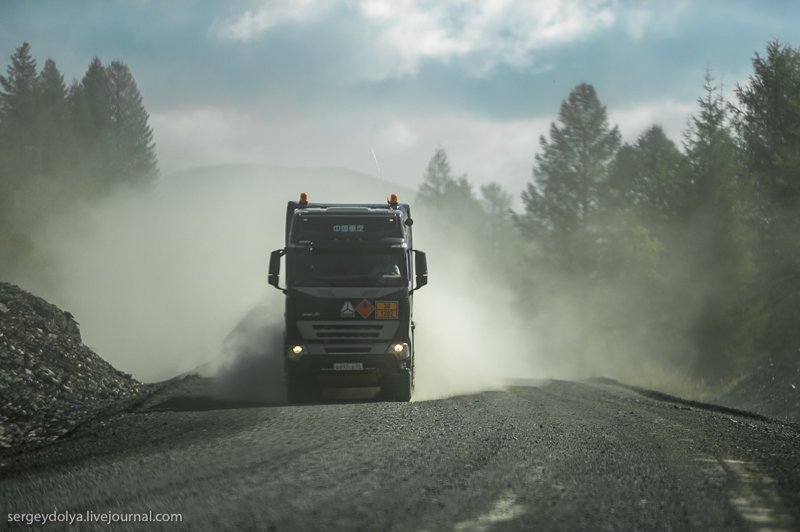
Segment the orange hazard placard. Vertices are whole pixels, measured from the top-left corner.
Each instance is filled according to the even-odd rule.
[[[375,318],[378,319],[398,319],[398,301],[376,301]]]
[[[358,312],[364,319],[368,318],[375,308],[367,299],[363,299],[355,308],[356,312]]]

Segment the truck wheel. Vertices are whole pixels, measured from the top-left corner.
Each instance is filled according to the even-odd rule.
[[[286,383],[287,387],[287,402],[290,404],[301,404],[309,402],[311,398],[311,390],[309,384],[305,381],[301,379],[292,377],[287,377]]]
[[[410,401],[412,394],[412,380],[410,374],[405,374],[387,379],[386,386],[387,389],[383,392],[387,400],[402,402],[406,402]]]

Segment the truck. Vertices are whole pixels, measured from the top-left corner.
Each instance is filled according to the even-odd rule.
[[[357,204],[311,203],[303,192],[298,201],[289,201],[286,210],[285,242],[283,248],[271,252],[269,263],[268,283],[285,293],[284,361],[288,401],[294,404],[316,399],[321,391],[330,388],[377,388],[383,400],[410,401],[414,385],[414,344],[413,293],[427,283],[428,272],[426,254],[413,248],[411,209],[408,204],[400,203],[396,194],[391,194],[386,204]],[[285,266],[285,286],[279,284],[282,258]]]

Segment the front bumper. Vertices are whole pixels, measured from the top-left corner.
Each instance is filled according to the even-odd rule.
[[[338,355],[305,355],[297,359],[287,358],[286,364],[287,372],[294,375],[305,374],[354,374],[369,373],[376,374],[380,376],[401,374],[410,372],[410,360],[400,360],[389,354],[376,355],[370,354],[340,354]],[[336,364],[361,364],[361,369],[350,369],[342,370],[336,369]]]

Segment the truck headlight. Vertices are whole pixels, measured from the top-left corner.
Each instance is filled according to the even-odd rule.
[[[387,354],[393,354],[397,359],[402,360],[409,358],[410,354],[408,344],[406,343],[396,342],[398,343],[391,343],[387,351]]]
[[[297,344],[294,345],[290,345],[288,349],[288,356],[293,359],[298,359],[302,356],[308,352],[305,346]]]

